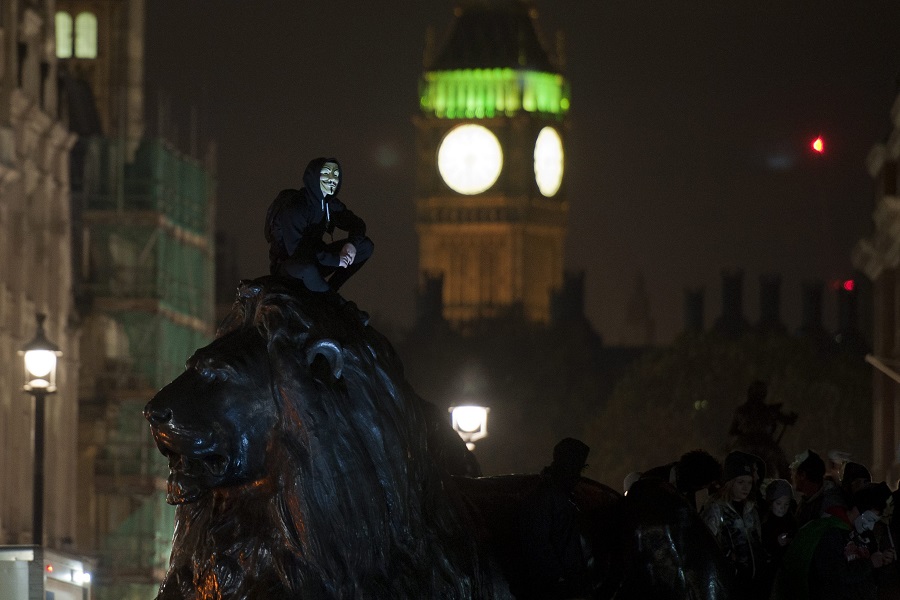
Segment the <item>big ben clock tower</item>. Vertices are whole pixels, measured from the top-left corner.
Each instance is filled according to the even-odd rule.
[[[455,18],[443,43],[426,60],[426,69],[420,84],[421,114],[414,119],[417,131],[417,226],[421,276],[443,281],[442,300],[444,318],[457,325],[519,309],[529,321],[548,322],[550,315],[550,293],[562,286],[563,253],[568,205],[564,191],[566,116],[569,106],[569,90],[559,66],[543,44],[536,25],[536,10],[529,0],[471,0],[456,7]]]

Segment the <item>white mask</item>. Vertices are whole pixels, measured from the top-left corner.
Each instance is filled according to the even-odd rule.
[[[870,510],[867,510],[858,517],[854,522],[854,526],[857,532],[861,534],[867,531],[872,531],[876,523],[879,519],[879,516],[874,512]]]
[[[324,196],[334,195],[339,182],[340,175],[338,165],[333,162],[325,162],[320,171],[320,188]]]

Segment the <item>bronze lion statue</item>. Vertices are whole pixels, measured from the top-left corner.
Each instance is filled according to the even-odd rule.
[[[176,505],[176,523],[169,569],[160,587],[158,600],[367,599],[512,599],[517,577],[511,539],[516,503],[535,486],[537,475],[480,478],[460,477],[471,462],[464,444],[446,424],[436,422],[441,413],[417,396],[406,382],[400,360],[387,340],[346,308],[324,303],[291,281],[273,276],[242,282],[233,309],[218,330],[215,340],[188,359],[185,372],[157,393],[144,410],[159,449],[169,460],[167,502]],[[583,480],[577,498],[585,518],[586,547],[592,548],[593,598],[626,598],[623,561],[640,541],[640,518],[628,519],[628,505],[619,494],[599,483]],[[717,577],[717,563],[700,552],[701,576]],[[706,585],[704,594],[680,596],[711,600],[726,597],[715,585]],[[646,578],[652,567],[643,567],[637,577]],[[693,521],[679,530],[691,531]]]

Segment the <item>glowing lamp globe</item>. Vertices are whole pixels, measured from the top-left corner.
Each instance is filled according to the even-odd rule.
[[[25,367],[30,376],[40,379],[46,378],[52,371],[56,363],[56,356],[52,351],[46,350],[30,350],[24,354]],[[45,384],[35,382],[36,385],[46,387]]]
[[[28,392],[51,394],[57,391],[56,374],[58,358],[61,354],[58,348],[47,339],[43,326],[46,316],[42,314],[37,314],[37,331],[34,338],[18,353],[24,357],[25,377],[23,389]]]
[[[474,449],[474,442],[487,436],[487,419],[489,408],[475,405],[464,405],[450,408],[452,427],[460,436],[470,450]]]

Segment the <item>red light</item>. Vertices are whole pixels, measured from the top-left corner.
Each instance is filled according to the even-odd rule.
[[[811,147],[813,151],[820,154],[824,153],[824,142],[823,137],[819,136],[811,143]]]
[[[46,570],[48,573],[52,573],[54,569],[53,568],[52,564],[47,564],[46,566]]]
[[[854,280],[850,279],[851,280],[845,280],[843,283],[843,289],[849,292],[854,290],[855,284]]]

